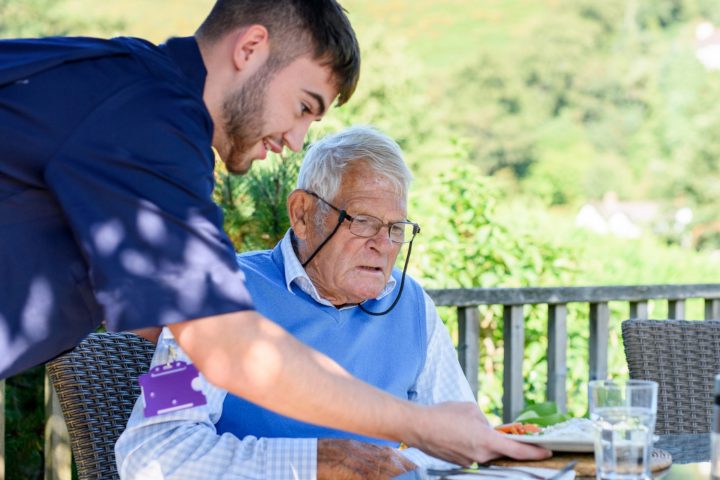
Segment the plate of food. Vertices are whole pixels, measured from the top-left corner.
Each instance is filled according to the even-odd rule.
[[[534,405],[523,410],[514,423],[499,425],[496,429],[514,440],[537,445],[550,450],[560,452],[594,452],[594,425],[588,418],[572,418],[559,412],[553,402],[546,403]]]
[[[515,434],[509,433],[508,437],[520,442],[534,444],[553,451],[564,452],[593,452],[594,448],[593,424],[589,419],[581,418],[573,418],[566,421],[547,427],[540,427],[538,432],[531,432]],[[534,425],[532,424],[519,424],[522,425]]]

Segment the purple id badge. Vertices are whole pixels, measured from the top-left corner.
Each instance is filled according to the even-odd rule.
[[[150,417],[207,404],[205,396],[201,390],[199,374],[195,366],[183,361],[171,361],[171,362],[153,367],[149,372],[140,376],[139,378],[144,406],[145,417]]]

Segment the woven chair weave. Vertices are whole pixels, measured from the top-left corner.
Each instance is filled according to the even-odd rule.
[[[57,393],[70,436],[72,450],[80,480],[98,479],[118,479],[114,451],[115,442],[124,429],[130,414],[140,392],[136,378],[147,371],[155,348],[151,342],[130,333],[92,333],[73,350],[47,363],[47,371]]]
[[[659,385],[656,434],[705,433],[710,431],[711,423],[714,376],[720,372],[720,321],[654,320],[627,320],[622,323],[622,332],[626,357],[631,378],[657,381]]]

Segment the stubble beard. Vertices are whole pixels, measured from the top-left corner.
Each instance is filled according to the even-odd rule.
[[[271,74],[268,68],[265,66],[257,72],[239,89],[227,95],[223,104],[224,129],[228,144],[228,148],[223,159],[228,171],[234,174],[245,174],[250,168],[253,160],[250,156],[250,151],[263,137],[264,117],[267,89]]]

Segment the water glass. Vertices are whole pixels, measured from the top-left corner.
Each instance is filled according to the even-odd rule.
[[[601,480],[641,480],[650,479],[650,456],[657,409],[657,396],[658,386],[656,382],[637,380],[596,380],[589,383],[589,400],[590,416],[596,425],[595,447],[596,479]]]

